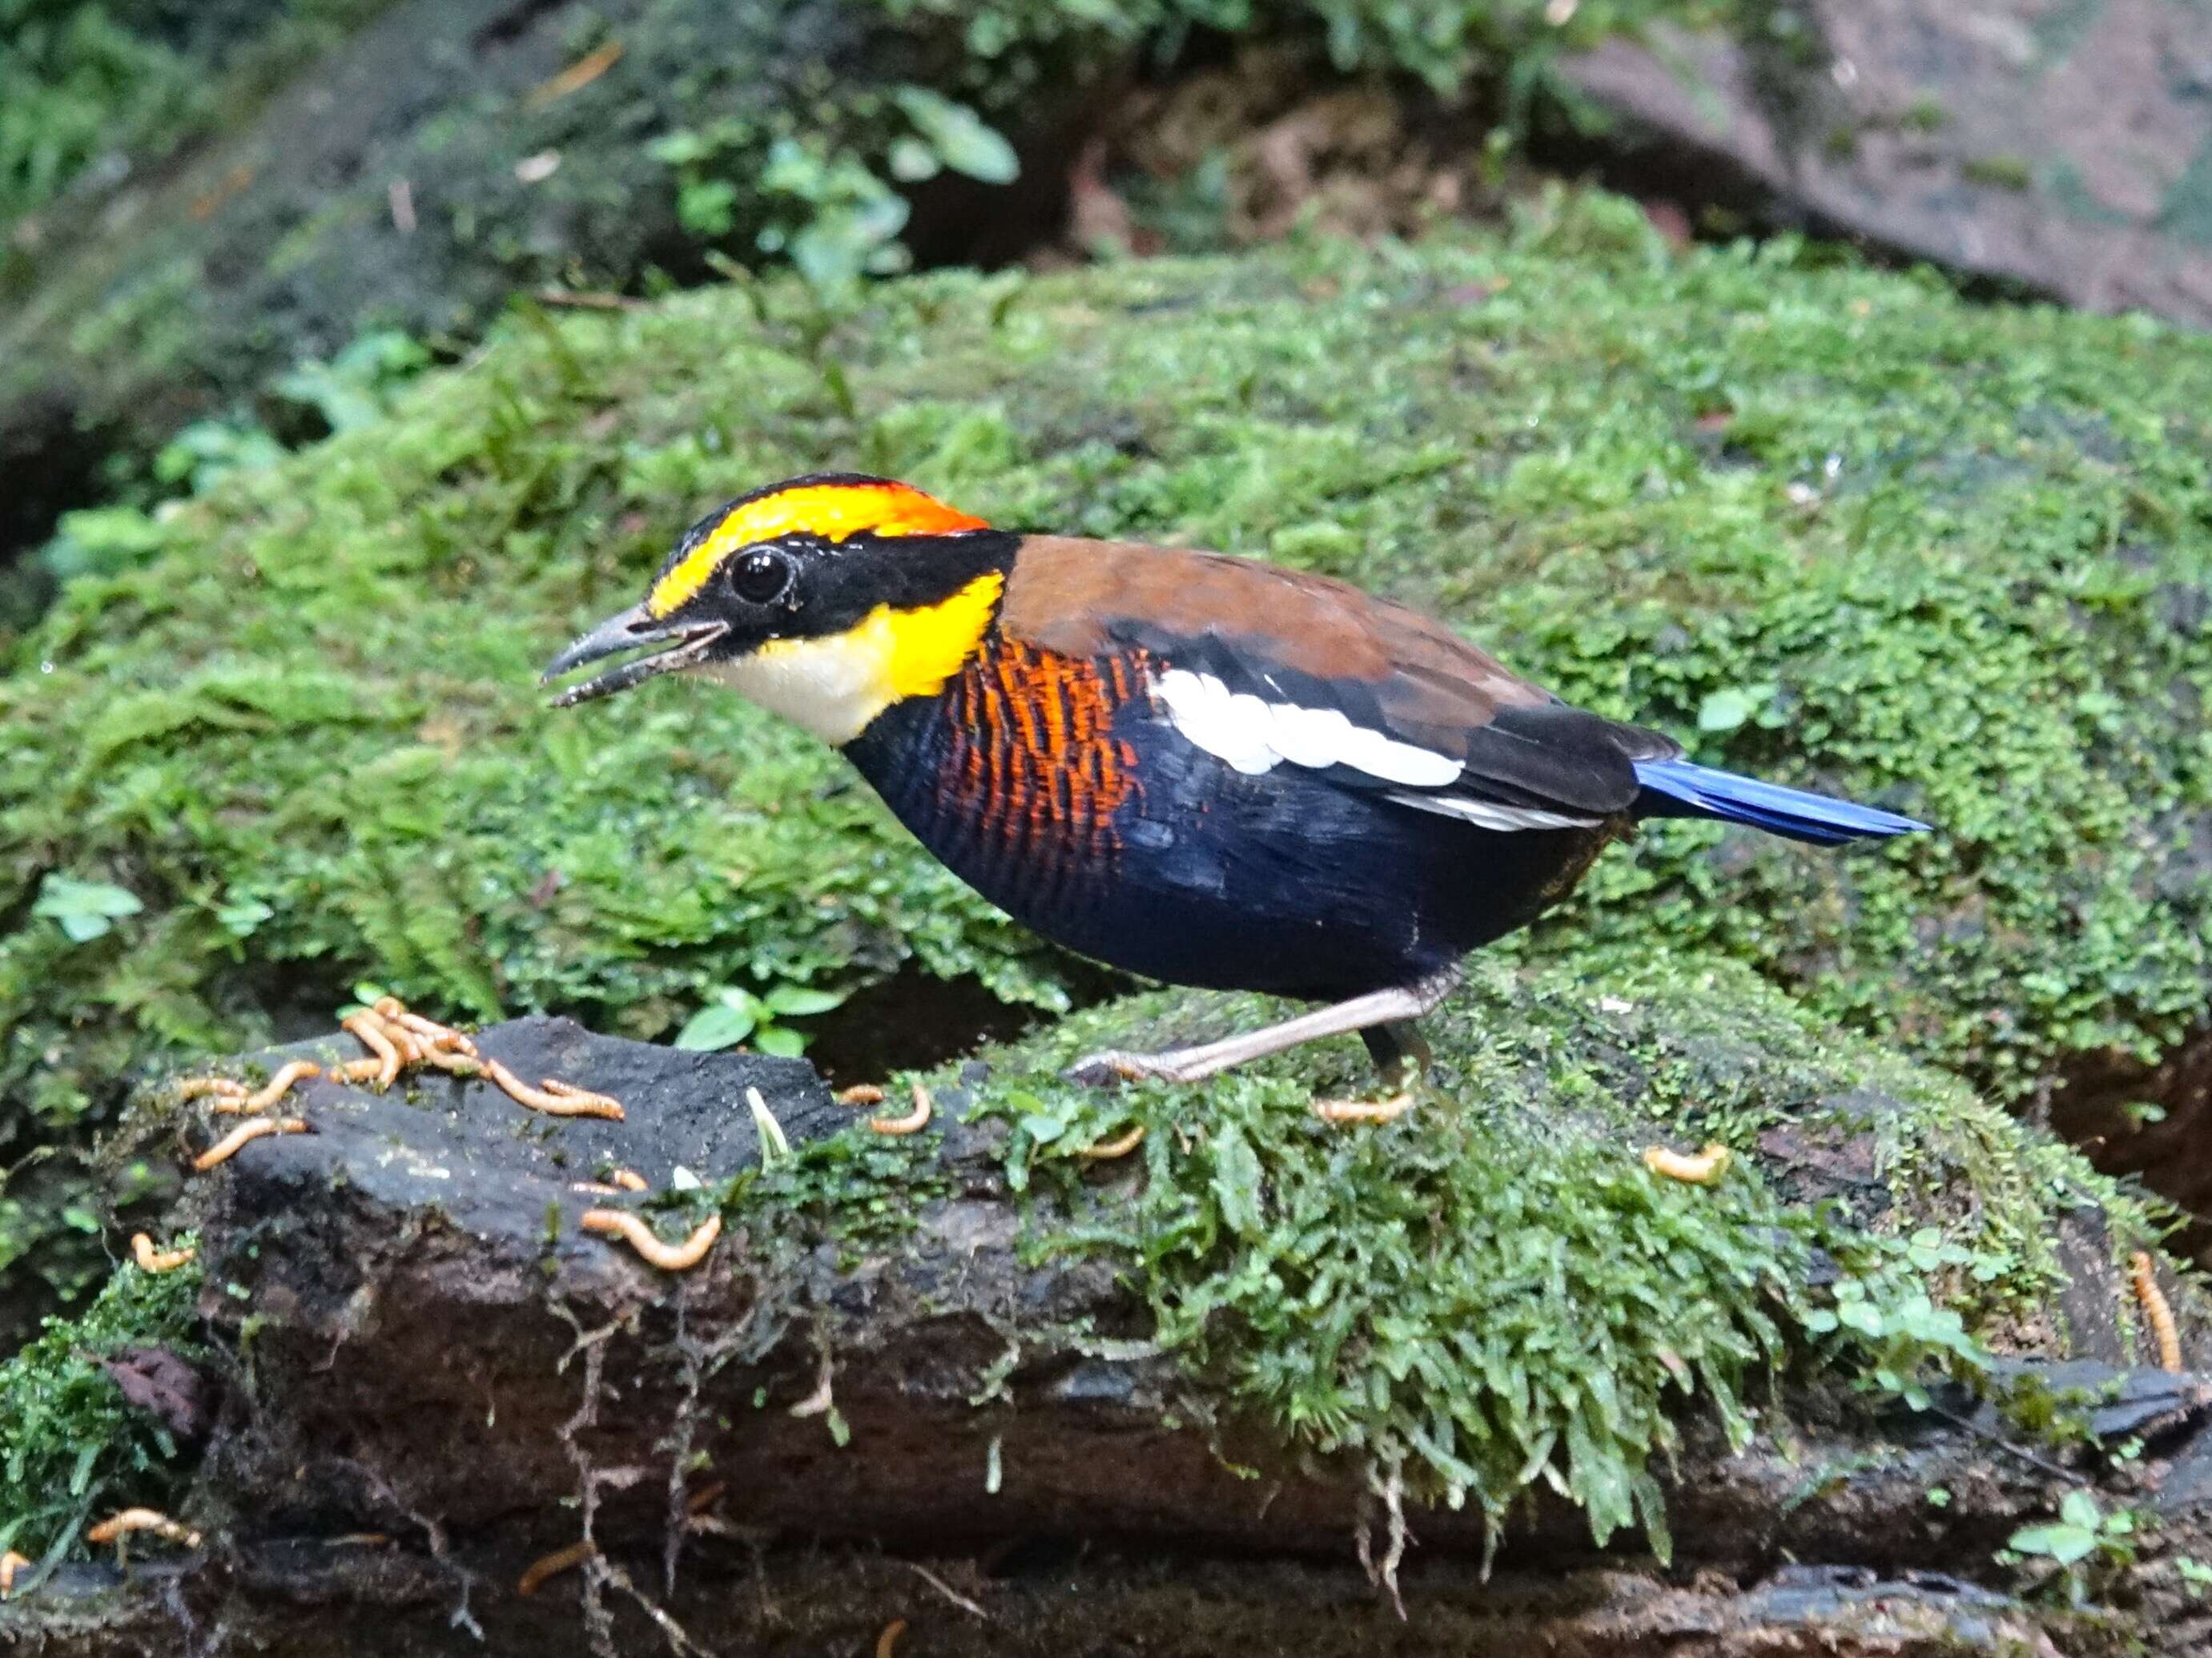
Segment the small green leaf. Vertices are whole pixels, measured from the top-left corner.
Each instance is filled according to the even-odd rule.
[[[2083,1528],[2094,1532],[2100,1525],[2102,1517],[2096,1501],[2087,1492],[2077,1490],[2068,1493],[2060,1504],[2060,1518],[2067,1526]]]
[[[775,1025],[760,1027],[755,1034],[752,1045],[758,1053],[772,1056],[794,1059],[803,1055],[807,1040],[804,1034],[791,1028]]]
[[[684,1025],[675,1039],[674,1047],[690,1051],[717,1051],[734,1046],[753,1032],[758,1022],[753,1012],[719,999],[704,1007]]]
[[[106,884],[81,881],[57,872],[45,876],[32,914],[57,921],[71,943],[85,943],[110,932],[115,920],[142,912],[143,902],[126,889]]]
[[[1742,689],[1728,688],[1708,694],[1700,706],[1697,723],[1701,732],[1722,733],[1735,730],[1746,723],[1756,710],[1757,703],[1749,693]]]
[[[924,88],[911,86],[899,88],[892,96],[946,167],[986,183],[1005,185],[1018,176],[1019,161],[1012,144],[970,108]]]
[[[1232,1123],[1218,1131],[1214,1139],[1214,1171],[1212,1186],[1225,1224],[1238,1235],[1253,1236],[1261,1230],[1262,1217],[1262,1172],[1256,1155],[1239,1128]]]
[[[2092,1530],[2069,1525],[2049,1525],[2024,1528],[2014,1533],[2008,1546],[2022,1554],[2045,1557],[2061,1565],[2071,1565],[2087,1557],[2096,1548],[2096,1533]]]
[[[234,936],[241,938],[249,936],[276,914],[273,908],[258,899],[249,896],[233,896],[217,907],[216,916],[218,923]]]
[[[770,988],[762,999],[767,1009],[778,1017],[806,1017],[829,1011],[841,1005],[847,999],[846,993],[793,984],[779,984]]]
[[[895,139],[889,152],[888,168],[893,178],[902,182],[918,182],[933,177],[940,171],[941,162],[935,150],[922,140],[908,135]]]

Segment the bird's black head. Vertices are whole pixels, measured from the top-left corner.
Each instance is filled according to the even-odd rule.
[[[729,503],[700,521],[680,540],[641,602],[580,637],[547,666],[546,680],[623,651],[658,647],[564,691],[555,701],[561,708],[614,693],[672,670],[702,670],[832,742],[846,742],[887,705],[911,695],[933,694],[980,644],[994,615],[1016,538],[901,483],[859,474],[815,474],[777,483]]]

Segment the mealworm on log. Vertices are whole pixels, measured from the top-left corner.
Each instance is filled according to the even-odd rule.
[[[718,1480],[712,1482],[688,1498],[686,1504],[686,1514],[694,1516],[701,1515],[718,1503],[728,1490],[728,1481]]]
[[[12,1597],[16,1576],[21,1570],[33,1564],[28,1558],[11,1550],[0,1554],[0,1601]]]
[[[894,1658],[896,1648],[908,1628],[908,1621],[901,1617],[893,1620],[885,1626],[879,1635],[874,1649],[875,1658]]]
[[[860,1084],[849,1086],[838,1091],[835,1096],[839,1104],[854,1107],[879,1105],[885,1097],[885,1091],[880,1085],[871,1084]]]
[[[193,1168],[203,1173],[227,1161],[246,1145],[256,1139],[272,1134],[295,1134],[312,1132],[305,1121],[295,1118],[279,1119],[263,1117],[241,1124],[194,1160]]]
[[[1726,1146],[1712,1142],[1693,1156],[1675,1152],[1665,1147],[1656,1145],[1646,1149],[1642,1156],[1645,1167],[1655,1175],[1680,1182],[1700,1185],[1711,1184],[1727,1171],[1731,1161],[1731,1154]]]
[[[1079,1151],[1076,1156],[1088,1161],[1109,1161],[1120,1159],[1132,1153],[1143,1142],[1146,1131],[1144,1124],[1136,1124],[1117,1139],[1097,1143]]]
[[[531,1564],[518,1578],[514,1589],[519,1597],[529,1597],[550,1579],[580,1566],[599,1553],[596,1545],[588,1540],[580,1540],[564,1547],[550,1552]]]
[[[88,1529],[86,1541],[94,1545],[104,1545],[118,1541],[126,1534],[148,1531],[191,1549],[200,1547],[202,1535],[156,1510],[143,1507],[126,1509]]]
[[[262,1089],[243,1098],[219,1098],[212,1108],[219,1114],[252,1115],[264,1112],[288,1093],[296,1082],[322,1076],[321,1067],[313,1060],[297,1060],[287,1063],[276,1072]]]
[[[620,1121],[624,1120],[623,1109],[617,1101],[550,1078],[543,1089],[531,1088],[499,1060],[489,1060],[483,1061],[484,1074],[511,1097],[527,1108],[555,1116],[587,1116]]]
[[[179,1269],[196,1258],[196,1249],[189,1248],[164,1251],[157,1249],[149,1234],[140,1232],[133,1236],[131,1241],[134,1259],[140,1270],[149,1273],[162,1273]]]
[[[216,1076],[202,1076],[181,1079],[178,1085],[177,1097],[181,1103],[208,1096],[215,1096],[228,1099],[243,1099],[249,1091],[244,1084],[231,1078]]]
[[[2179,1373],[2184,1367],[2179,1330],[2171,1306],[2156,1280],[2153,1258],[2147,1251],[2136,1250],[2131,1257],[2131,1275],[2134,1291],[2154,1338],[2160,1369],[2169,1373]]]
[[[571,1181],[568,1189],[572,1192],[583,1194],[599,1196],[621,1196],[622,1188],[611,1184],[594,1181]]]
[[[612,1184],[622,1189],[635,1192],[643,1192],[649,1189],[649,1184],[641,1175],[625,1168],[615,1169],[610,1176]]]
[[[596,1209],[586,1212],[579,1222],[584,1230],[598,1235],[623,1238],[649,1264],[666,1272],[689,1271],[705,1259],[722,1230],[720,1215],[714,1214],[680,1245],[665,1243],[640,1217],[622,1210]]]
[[[914,1134],[926,1127],[931,1120],[933,1108],[932,1098],[926,1088],[918,1082],[912,1085],[913,1108],[907,1114],[891,1119],[872,1117],[868,1120],[870,1128],[877,1133],[888,1136],[903,1136]]]
[[[478,1076],[483,1069],[482,1062],[471,1054],[432,1045],[418,1048],[418,1058],[421,1062],[452,1074],[465,1078]]]
[[[411,1033],[428,1048],[455,1052],[474,1058],[477,1050],[471,1039],[461,1032],[416,1014],[393,997],[380,998],[371,1010],[381,1019]]]
[[[1337,1124],[1356,1123],[1388,1124],[1405,1114],[1413,1102],[1411,1092],[1402,1092],[1379,1102],[1324,1099],[1313,1101],[1310,1108],[1314,1114],[1324,1121]]]
[[[349,1083],[360,1083],[373,1080],[381,1073],[384,1061],[373,1056],[343,1063],[334,1067],[327,1073],[334,1079]]]
[[[398,1076],[402,1062],[400,1051],[381,1023],[370,1015],[355,1013],[340,1021],[341,1028],[351,1033],[370,1049],[380,1063],[374,1079],[380,1091],[388,1089]]]

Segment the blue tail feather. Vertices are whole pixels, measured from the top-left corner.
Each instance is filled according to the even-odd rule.
[[[1836,845],[1863,838],[1886,837],[1926,829],[1927,824],[1876,808],[1787,787],[1675,759],[1638,761],[1634,768],[1645,793],[1638,804],[1643,815],[1706,817],[1755,827],[1773,834],[1819,845]]]

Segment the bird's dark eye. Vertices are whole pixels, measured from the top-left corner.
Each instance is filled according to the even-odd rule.
[[[757,550],[744,554],[731,564],[729,580],[732,590],[738,598],[753,604],[766,604],[779,597],[788,585],[791,573],[787,560],[777,553]]]

